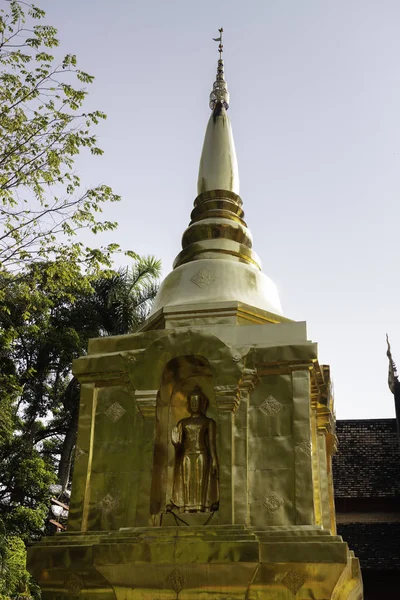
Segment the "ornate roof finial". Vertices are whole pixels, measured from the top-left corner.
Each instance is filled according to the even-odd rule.
[[[396,386],[399,386],[400,384],[395,363],[394,362],[392,357],[390,344],[389,341],[388,334],[386,334],[387,348],[387,356],[389,360],[389,367],[388,382],[390,390],[394,395],[395,393]]]
[[[218,30],[220,34],[221,35],[217,38],[213,38],[213,42],[214,41],[220,42],[218,48],[220,56],[220,59],[222,59],[223,45],[223,29],[222,27]]]
[[[229,107],[229,94],[226,82],[224,78],[224,66],[222,57],[223,47],[223,29],[222,26],[219,30],[220,36],[212,40],[219,42],[218,48],[219,56],[216,80],[213,85],[213,89],[210,95],[210,100],[209,104],[212,111],[218,107],[218,103],[223,106],[227,110]]]

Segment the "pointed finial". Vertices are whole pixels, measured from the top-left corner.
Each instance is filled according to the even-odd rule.
[[[210,95],[210,101],[209,103],[211,110],[215,110],[218,105],[222,106],[227,110],[229,107],[229,94],[226,82],[224,78],[224,66],[222,57],[223,47],[223,28],[218,29],[220,36],[212,39],[220,44],[218,46],[219,56],[216,79],[213,85],[213,89]]]
[[[396,385],[399,385],[399,381],[396,366],[393,360],[391,353],[391,349],[389,341],[388,334],[386,334],[387,348],[387,356],[389,360],[388,384],[391,391],[394,395],[395,391]]]
[[[222,59],[223,45],[223,29],[222,27],[218,30],[220,34],[218,38],[213,38],[214,41],[219,42],[218,51],[219,49],[220,59]]]

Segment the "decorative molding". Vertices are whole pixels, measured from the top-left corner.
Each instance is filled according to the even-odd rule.
[[[336,435],[337,434],[329,433],[326,436],[326,443],[327,453],[329,456],[333,456],[337,452],[338,448],[338,439]]]
[[[186,578],[183,572],[179,568],[175,568],[165,580],[166,584],[178,595],[183,589],[187,582]]]
[[[283,407],[282,403],[277,400],[274,396],[270,395],[260,404],[259,409],[265,414],[270,417],[272,417],[276,415],[280,412]]]
[[[203,288],[214,282],[217,278],[213,272],[206,268],[200,268],[190,279],[190,281],[202,289]]]
[[[158,390],[135,390],[134,395],[139,409],[144,419],[155,419],[156,415],[156,410],[157,398]]]
[[[298,591],[302,588],[307,579],[305,575],[299,571],[293,570],[289,570],[282,579],[281,582],[286,588],[290,590],[293,595],[296,595]]]
[[[64,582],[63,586],[64,586],[73,597],[79,597],[80,593],[84,586],[82,579],[75,573],[71,573]]]
[[[224,412],[236,412],[237,409],[240,403],[240,398],[239,387],[236,385],[228,385],[224,386],[215,386],[214,388],[217,406],[219,411]]]
[[[102,372],[104,371],[97,372],[93,372],[77,373],[76,376],[81,384],[95,385],[96,388],[110,387],[127,385],[130,382],[128,374],[123,370],[114,370],[116,371]],[[79,360],[84,360],[86,357],[83,359],[76,359]]]
[[[107,410],[105,411],[105,415],[114,423],[116,423],[126,412],[126,411],[118,402],[114,402],[113,404],[109,406]]]
[[[335,420],[333,415],[330,409],[326,406],[322,405],[318,405],[317,410],[317,429],[319,434],[326,434],[335,432]]]
[[[239,383],[239,388],[241,396],[248,397],[254,389],[256,385],[259,378],[258,375],[257,370],[255,369],[244,368],[242,371],[242,375],[241,379]]]
[[[131,353],[127,353],[123,354],[121,352],[121,355],[128,363],[133,364],[137,362],[137,360],[135,356]]]

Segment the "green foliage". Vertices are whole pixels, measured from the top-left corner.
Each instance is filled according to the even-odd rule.
[[[52,262],[32,263],[16,274],[0,271],[0,285],[8,289],[0,301],[0,359],[2,367],[0,381],[0,516],[6,532],[5,543],[3,550],[4,560],[10,561],[10,550],[7,545],[12,538],[26,543],[43,535],[50,499],[49,485],[57,480],[65,487],[70,480],[73,451],[76,435],[79,398],[79,386],[71,373],[72,360],[85,353],[89,337],[132,332],[146,317],[157,290],[157,279],[160,274],[160,263],[152,257],[137,259],[132,266],[112,273],[107,271],[96,276],[84,276],[77,267],[74,276],[59,278],[60,268]],[[26,572],[16,567],[24,563],[19,552],[15,551],[15,568],[10,569],[4,584],[11,598],[15,598],[11,573],[19,573],[19,598],[25,589],[32,589],[33,583],[27,583]]]
[[[2,460],[0,468],[1,494],[1,516],[8,535],[18,535],[23,541],[27,542],[33,537],[40,537],[48,510],[48,503],[50,499],[49,486],[56,478],[51,464],[46,463],[40,455],[39,451],[20,436],[16,436],[12,443],[2,448]]]
[[[3,534],[3,546],[4,552],[2,556],[2,561],[0,569],[0,600],[33,600],[40,599],[40,591],[37,585],[32,579],[25,567],[26,561],[26,550],[25,545],[21,538],[14,536],[5,537]]]
[[[75,305],[73,309],[73,315],[85,315],[85,327],[90,327],[97,330],[97,335],[118,335],[134,331],[147,316],[153,299],[158,289],[157,281],[160,275],[161,269],[160,261],[151,256],[138,258],[133,264],[131,268],[122,268],[113,273],[98,277],[92,283],[94,293],[90,292],[82,297]]]
[[[4,370],[0,384],[0,413],[8,414],[0,447],[0,513],[9,534],[19,535],[25,540],[40,535],[48,504],[50,483],[55,481],[54,474],[57,470],[62,486],[68,485],[77,424],[79,388],[71,373],[72,360],[85,353],[89,337],[132,332],[147,315],[157,289],[157,278],[160,273],[160,264],[152,257],[138,259],[130,269],[126,268],[111,274],[107,272],[94,278],[82,275],[78,269],[75,278],[54,282],[54,263],[33,263],[16,275],[0,274],[0,286],[3,278],[7,278],[7,294],[1,303],[4,309],[0,313],[0,345],[3,362],[9,370]]]
[[[59,44],[56,28],[42,23],[46,13],[37,7],[21,0],[9,0],[6,8],[0,9],[0,267],[17,268],[27,261],[40,261],[52,256],[97,268],[101,265],[111,265],[111,254],[120,248],[116,243],[96,251],[86,247],[75,236],[80,229],[87,228],[95,233],[115,229],[117,223],[98,219],[105,202],[114,202],[121,199],[106,185],[102,184],[94,188],[82,191],[80,179],[73,169],[75,157],[84,149],[95,155],[103,154],[91,129],[107,116],[101,111],[83,112],[82,107],[88,92],[86,87],[94,81],[92,76],[78,68],[76,55],[68,54],[60,61],[51,53]]]

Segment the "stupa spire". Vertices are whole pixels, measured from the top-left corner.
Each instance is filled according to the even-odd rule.
[[[173,270],[163,282],[153,304],[152,314],[167,306],[186,306],[200,303],[203,307],[222,302],[240,302],[276,315],[282,315],[279,297],[275,284],[261,270],[261,262],[252,248],[252,237],[245,221],[239,190],[239,173],[231,124],[227,112],[229,105],[229,93],[224,74],[223,51],[223,28],[219,28],[219,37],[213,39],[219,42],[217,72],[210,96],[211,115],[208,122],[201,156],[198,180],[198,194],[195,200],[190,222],[182,236],[182,249],[174,261]]]
[[[222,26],[219,30],[219,37],[212,39],[219,42],[218,50],[219,54],[216,79],[213,84],[213,88],[210,94],[209,103],[212,113],[207,126],[201,158],[198,179],[198,194],[217,189],[231,191],[239,195],[239,174],[236,153],[231,124],[227,113],[230,97],[224,75],[224,62],[222,58],[223,48],[223,30]]]

